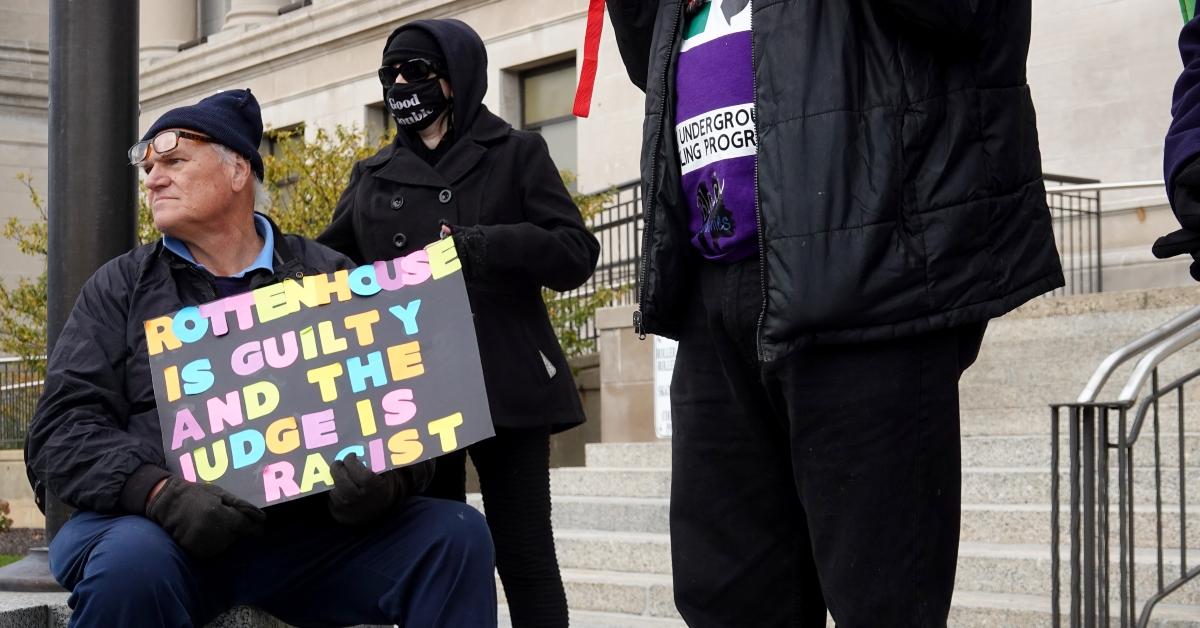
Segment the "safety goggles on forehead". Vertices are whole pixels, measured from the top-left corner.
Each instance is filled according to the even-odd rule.
[[[381,82],[386,89],[396,82],[397,76],[402,76],[406,82],[413,82],[423,80],[433,75],[442,75],[441,69],[437,64],[430,60],[422,58],[414,58],[396,64],[386,65],[378,69],[378,74]]]
[[[179,130],[166,130],[159,133],[149,140],[143,140],[133,145],[128,152],[130,165],[137,166],[145,162],[150,156],[150,149],[160,155],[164,155],[178,147],[180,137],[202,142],[214,142],[211,138],[197,134]]]

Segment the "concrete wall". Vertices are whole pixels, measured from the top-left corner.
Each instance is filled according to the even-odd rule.
[[[596,324],[599,331],[600,383],[602,400],[600,425],[602,442],[637,442],[657,440],[654,427],[653,398],[654,386],[653,375],[653,341],[648,337],[644,340],[639,339],[632,328],[632,314],[636,307],[631,305],[600,309],[596,317]]]
[[[42,528],[45,524],[44,517],[34,504],[34,496],[26,475],[22,450],[0,450],[0,498],[9,502],[10,508],[9,516],[13,521],[13,528]]]
[[[19,173],[33,176],[35,188],[44,196],[47,178],[48,68],[48,3],[43,0],[0,0],[0,222],[11,216],[30,221],[37,216],[27,190],[16,178]],[[44,262],[21,254],[14,243],[0,238],[0,281],[39,274],[44,268]]]
[[[1161,0],[1034,0],[1033,31],[1027,72],[1037,110],[1045,171],[1115,181],[1161,178],[1162,142],[1170,118],[1169,111],[1173,84],[1182,68],[1176,44],[1182,21],[1177,2]]]
[[[250,87],[262,105],[265,125],[277,128],[304,122],[309,130],[341,124],[366,128],[378,123],[370,108],[379,104],[383,95],[376,76],[384,40],[394,27],[416,18],[455,17],[478,29],[488,48],[489,61],[487,106],[509,121],[520,121],[518,71],[555,59],[573,56],[581,61],[586,0],[429,0],[398,3],[384,0],[317,0],[312,6],[249,26],[231,27],[209,38],[208,42],[185,51],[142,61],[141,75],[141,126],[146,127],[165,110],[224,88]],[[592,116],[577,123],[579,190],[595,190],[638,177],[637,154],[641,128],[641,93],[627,81],[610,25],[605,31]]]

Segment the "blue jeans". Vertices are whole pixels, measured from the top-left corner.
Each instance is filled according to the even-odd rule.
[[[412,498],[388,519],[364,528],[346,528],[326,519],[270,525],[264,537],[243,540],[217,559],[201,562],[191,560],[157,524],[141,516],[77,512],[53,539],[50,548],[51,571],[58,582],[70,591],[71,628],[99,626],[148,627],[202,626],[231,606],[253,605],[295,626],[338,626],[362,624],[397,624],[403,627],[495,627],[497,622],[493,547],[483,515],[465,504],[426,498]]]

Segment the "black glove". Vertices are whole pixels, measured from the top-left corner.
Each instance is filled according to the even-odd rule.
[[[267,516],[260,509],[214,485],[193,483],[172,475],[146,507],[146,516],[157,523],[191,556],[198,559],[206,559],[222,553],[241,537],[261,534]]]
[[[462,267],[464,279],[471,281],[481,278],[486,271],[485,267],[486,247],[486,237],[479,227],[466,227],[451,225],[442,221],[450,229],[455,243],[457,255]]]
[[[1190,254],[1194,260],[1190,267],[1190,274],[1194,280],[1200,281],[1200,231],[1195,231],[1188,229],[1181,229],[1157,239],[1152,248],[1152,252],[1156,258],[1163,259],[1183,254]]]
[[[394,506],[423,488],[416,474],[428,466],[421,464],[411,467],[390,470],[381,474],[375,474],[352,452],[342,460],[333,462],[330,469],[335,484],[329,492],[329,511],[336,522],[346,525],[361,525],[375,520]]]

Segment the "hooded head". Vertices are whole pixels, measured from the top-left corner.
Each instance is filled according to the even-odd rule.
[[[453,105],[450,113],[453,126],[458,129],[468,129],[481,111],[483,98],[487,90],[487,57],[483,41],[473,29],[461,21],[453,19],[416,20],[395,29],[385,42],[382,60],[385,66],[411,58],[426,58],[441,64],[453,92]],[[388,87],[384,85],[385,99]]]

